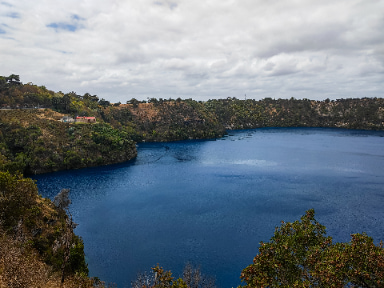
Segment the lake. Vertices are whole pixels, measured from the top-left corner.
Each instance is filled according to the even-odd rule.
[[[367,232],[377,242],[384,239],[384,132],[376,132],[335,129],[293,128],[266,128],[254,130],[230,131],[228,136],[214,141],[189,141],[166,143],[145,143],[138,146],[138,156],[135,160],[122,164],[34,176],[42,196],[53,198],[62,188],[70,188],[72,202],[70,210],[78,226],[75,231],[84,239],[86,256],[91,276],[97,276],[106,282],[114,282],[120,287],[130,287],[138,272],[148,271],[158,263],[167,270],[172,270],[174,276],[179,276],[187,262],[200,267],[204,274],[214,276],[219,287],[235,287],[240,284],[240,271],[250,264],[257,253],[259,241],[268,241],[281,221],[293,221],[299,219],[309,208],[314,208],[317,220],[327,227],[327,233],[337,241],[349,241],[351,233]]]

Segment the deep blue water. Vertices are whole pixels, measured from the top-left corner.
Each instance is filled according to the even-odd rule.
[[[229,136],[215,141],[193,141],[166,143],[146,143],[139,146],[137,159],[123,164],[35,176],[42,196],[53,198],[62,188],[70,188],[72,203],[70,209],[77,224],[76,233],[83,237],[91,276],[97,276],[103,280],[117,283],[119,287],[128,287],[138,272],[148,271],[158,263],[176,276],[180,274],[186,262],[199,265],[204,274],[215,276],[219,287],[234,287],[240,284],[239,276],[242,269],[251,263],[258,250],[258,242],[269,240],[281,220],[292,221],[299,219],[307,209],[315,208],[317,221],[327,226],[327,232],[337,241],[349,241],[351,233],[366,232],[377,241],[384,240],[384,133],[329,129],[290,128],[231,131]]]

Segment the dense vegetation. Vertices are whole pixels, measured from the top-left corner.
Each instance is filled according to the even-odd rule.
[[[136,141],[170,141],[201,138],[212,138],[221,136],[228,129],[246,129],[264,127],[335,127],[353,129],[367,129],[384,130],[384,98],[345,99],[317,101],[306,99],[285,99],[241,100],[234,98],[229,98],[204,102],[191,100],[153,98],[141,102],[133,98],[128,100],[126,104],[117,103],[113,104],[95,95],[85,94],[80,96],[74,92],[67,93],[50,91],[45,86],[38,86],[31,83],[25,84],[21,83],[18,75],[11,75],[7,77],[0,77],[0,105],[4,108],[27,108],[42,107],[73,116],[95,116],[99,122],[109,123],[112,127],[129,133],[132,139]]]
[[[384,98],[345,99],[318,101],[305,99],[299,100],[293,98],[289,99],[280,99],[276,100],[269,98],[261,100],[240,100],[232,98],[221,100],[210,100],[205,103],[209,111],[214,112],[219,118],[219,122],[223,124],[227,129],[247,129],[265,127],[328,127],[353,129],[384,130]]]
[[[331,236],[326,236],[325,227],[316,221],[314,217],[314,209],[307,211],[300,221],[296,221],[292,223],[282,223],[282,227],[276,228],[274,235],[269,243],[260,243],[259,253],[254,259],[253,263],[242,271],[241,277],[246,287],[365,287],[384,287],[384,251],[382,242],[378,247],[374,244],[373,239],[364,234],[353,234],[350,243],[333,243]]]
[[[168,141],[215,138],[223,135],[227,129],[246,129],[264,127],[338,127],[352,129],[365,129],[384,130],[384,98],[345,99],[320,101],[288,99],[241,100],[233,98],[203,102],[190,99],[150,99],[141,102],[133,98],[125,104],[113,104],[95,95],[55,92],[31,83],[23,84],[17,74],[6,77],[0,76],[0,171],[0,287],[59,287],[65,278],[67,287],[79,287],[104,286],[99,282],[88,278],[82,240],[73,233],[75,225],[65,209],[69,204],[67,191],[63,190],[54,203],[39,196],[35,183],[30,179],[23,178],[22,174],[32,174],[109,164],[126,161],[136,156],[135,142],[148,141]],[[382,246],[376,246],[371,238],[364,234],[353,235],[350,243],[332,243],[332,237],[325,237],[325,228],[314,219],[314,212],[310,209],[300,222],[283,223],[269,243],[262,243],[253,264],[243,270],[241,277],[246,287],[384,287],[384,254]],[[214,287],[214,283],[191,266],[187,266],[183,276],[175,280],[171,272],[156,266],[150,274],[141,275],[131,286],[136,287]],[[66,123],[58,121],[64,116],[95,116],[98,123]]]
[[[92,125],[84,124],[71,125],[54,120],[55,115],[52,110],[35,110],[5,110],[0,112],[0,167],[5,171],[19,171],[28,174],[35,174],[60,170],[87,167],[121,162],[129,160],[136,156],[136,145],[127,132],[111,128],[109,123],[97,123]]]
[[[220,137],[225,134],[227,129],[247,129],[263,127],[335,127],[353,129],[384,130],[384,98],[345,99],[318,101],[310,100],[284,99],[242,100],[231,98],[203,102],[190,99],[150,99],[141,102],[133,98],[125,104],[117,103],[113,104],[95,95],[85,94],[81,96],[73,92],[66,93],[49,91],[45,86],[38,86],[31,83],[23,84],[18,75],[13,74],[7,77],[0,77],[0,120],[0,164],[5,170],[14,171],[18,170],[26,174],[38,173],[108,164],[126,161],[136,156],[135,142],[150,141],[173,141],[191,139],[204,139]],[[98,124],[86,125],[58,122],[62,116],[95,116]],[[38,107],[45,109],[34,109]]]
[[[45,287],[50,283],[51,287],[58,287],[62,279],[68,279],[66,287],[88,287],[94,282],[87,278],[88,270],[84,255],[84,247],[82,239],[73,233],[74,226],[71,220],[60,205],[54,205],[49,199],[45,199],[38,195],[37,187],[33,180],[25,178],[18,174],[13,175],[8,172],[0,172],[0,287]]]

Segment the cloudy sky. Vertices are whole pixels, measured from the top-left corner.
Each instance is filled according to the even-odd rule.
[[[134,97],[141,100],[149,98],[192,98],[198,100],[229,97],[262,99],[266,97],[279,98],[307,98],[312,99],[364,97],[384,97],[384,0],[154,0],[20,0],[16,1],[0,0],[0,75],[19,74],[23,83],[31,82],[57,91],[95,94],[112,102],[125,102]]]

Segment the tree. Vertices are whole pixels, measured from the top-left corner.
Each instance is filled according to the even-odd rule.
[[[187,288],[183,280],[179,279],[175,282],[171,271],[166,271],[158,265],[152,268],[152,273],[148,273],[140,274],[137,276],[136,280],[131,283],[131,288]]]
[[[0,171],[0,225],[4,227],[6,230],[15,228],[20,220],[27,220],[30,216],[29,214],[31,210],[36,204],[36,197],[38,194],[37,186],[33,180],[29,178],[23,178],[21,174],[12,175],[8,172],[4,172]]]
[[[64,210],[66,210],[69,206],[71,203],[69,196],[70,189],[62,189],[54,198],[53,202],[57,208]]]
[[[101,98],[98,103],[99,103],[99,105],[103,107],[107,107],[110,106],[110,102],[106,100],[103,98]]]
[[[58,209],[65,215],[66,221],[63,234],[60,240],[61,241],[57,241],[54,250],[57,251],[61,248],[63,251],[63,255],[61,267],[61,287],[63,287],[67,270],[72,273],[76,271],[85,276],[89,275],[88,274],[88,268],[84,256],[84,245],[81,239],[74,234],[74,229],[76,228],[77,224],[73,222],[72,216],[68,209],[71,202],[69,195],[70,189],[62,189],[55,197],[53,202]]]
[[[189,263],[187,263],[183,271],[183,277],[182,279],[185,283],[187,287],[192,288],[215,288],[215,279],[211,277],[209,277],[201,273],[200,267],[193,267],[193,265]]]
[[[202,274],[199,268],[194,268],[189,262],[185,267],[183,273],[183,277],[176,280],[172,275],[172,271],[166,271],[158,265],[152,268],[152,273],[145,273],[139,274],[135,280],[131,284],[131,288],[215,288],[215,280],[206,276]]]
[[[68,276],[65,287],[105,287],[103,286],[92,286],[92,280],[87,278],[88,269],[84,257],[84,246],[80,237],[74,235],[65,227],[74,225],[72,221],[66,214],[60,217],[50,201],[39,196],[36,184],[31,178],[24,178],[19,174],[13,175],[8,172],[0,172],[0,287],[59,287],[54,284],[60,281],[56,271],[61,266],[65,247],[59,247],[63,239],[73,239],[68,246],[70,251],[67,268]],[[67,206],[68,200],[60,201],[60,207]],[[59,197],[63,199],[68,197]]]
[[[64,110],[62,111],[67,113],[70,112],[71,96],[70,94],[66,94],[62,97],[61,102],[61,109]]]
[[[7,82],[12,86],[18,85],[22,85],[21,84],[19,75],[11,74],[10,76],[6,77]]]
[[[310,209],[300,220],[292,223],[282,223],[281,227],[276,228],[274,235],[268,243],[260,243],[259,253],[254,259],[253,263],[242,271],[241,280],[246,283],[246,287],[384,287],[384,250],[381,243],[377,246],[373,244],[373,239],[364,234],[353,234],[351,242],[333,244],[331,236],[325,237],[325,227],[317,222],[314,217],[314,210]]]
[[[133,106],[133,108],[137,108],[139,103],[139,102],[136,98],[132,98],[132,99],[127,101],[126,103],[128,104],[132,104]]]
[[[7,78],[3,76],[0,76],[0,91],[7,89]]]

